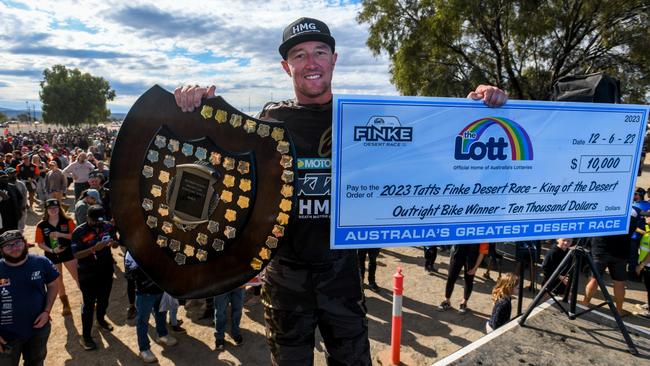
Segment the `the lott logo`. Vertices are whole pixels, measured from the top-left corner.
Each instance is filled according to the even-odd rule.
[[[355,126],[354,131],[354,141],[387,142],[411,142],[413,137],[413,131],[412,127],[402,127],[398,118],[394,116],[371,116],[365,126]]]
[[[501,117],[487,117],[472,122],[459,132],[455,139],[455,153],[454,155],[456,160],[481,160],[485,158],[489,160],[506,160],[508,156],[507,152],[510,151],[510,156],[511,160],[533,160],[533,149],[531,141],[526,131],[517,123],[511,120]],[[493,137],[488,137],[487,142],[481,141],[481,137],[486,130],[492,126],[498,126],[506,133],[507,141],[502,136],[497,139]]]

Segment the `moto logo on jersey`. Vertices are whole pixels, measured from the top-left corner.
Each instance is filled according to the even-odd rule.
[[[509,151],[511,160],[533,160],[533,150],[531,141],[526,131],[517,123],[511,120],[501,117],[487,117],[474,121],[461,130],[455,139],[455,143],[454,156],[456,160],[481,160],[485,158],[489,160],[507,160]],[[490,126],[499,126],[505,133],[508,141],[502,137],[497,138],[489,137],[486,142],[480,139],[483,134]]]
[[[398,118],[394,116],[371,116],[365,126],[354,126],[354,141],[369,141],[374,142],[378,141],[391,142],[408,142],[412,141],[413,132],[411,127],[402,127]]]
[[[329,195],[331,186],[331,178],[330,173],[306,173],[303,177],[299,178],[298,183],[298,195],[311,196],[322,196]]]
[[[331,169],[331,159],[327,158],[298,158],[297,167],[300,170],[323,169]]]

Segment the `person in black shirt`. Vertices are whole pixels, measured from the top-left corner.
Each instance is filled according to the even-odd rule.
[[[36,179],[40,174],[40,170],[37,165],[32,163],[29,155],[26,154],[22,156],[22,163],[17,165],[15,169],[16,169],[18,179],[24,182],[27,188],[29,195],[29,205],[30,209],[31,209],[36,199]]]
[[[323,162],[323,168],[318,170],[297,169],[298,207],[292,225],[288,227],[284,243],[266,268],[262,290],[262,301],[265,306],[266,333],[272,356],[272,365],[312,365],[315,331],[318,326],[325,344],[328,364],[371,365],[365,302],[359,278],[358,262],[355,250],[330,250],[330,200],[332,105],[332,77],[337,58],[334,39],[325,23],[311,18],[301,18],[286,27],[279,50],[282,57],[281,64],[285,73],[291,77],[296,98],[282,102],[267,104],[260,115],[261,119],[283,121],[293,139],[298,160],[313,159]],[[174,93],[178,105],[183,111],[190,112],[201,105],[202,97],[214,98],[215,87],[184,86],[176,89]],[[496,87],[481,85],[467,96],[472,99],[483,100],[488,106],[500,106],[506,102],[507,94]]]
[[[0,233],[10,230],[19,229],[19,222],[23,215],[22,207],[24,202],[23,197],[16,186],[10,183],[10,179],[8,174],[4,170],[0,170],[0,216],[2,224],[0,227]]]
[[[490,249],[487,243],[480,244],[459,244],[453,245],[450,254],[450,261],[445,293],[445,300],[436,308],[440,311],[445,311],[451,308],[450,299],[454,289],[455,283],[464,267],[464,278],[465,282],[463,298],[458,309],[459,313],[464,314],[468,312],[467,303],[473,290],[474,279],[477,270],[483,259]]]
[[[114,227],[110,223],[104,222],[104,209],[98,205],[92,205],[87,212],[87,221],[76,228],[72,234],[72,250],[78,261],[78,275],[80,288],[82,293],[83,301],[81,316],[82,320],[82,336],[79,342],[85,350],[91,350],[97,347],[91,336],[94,309],[97,304],[96,313],[97,323],[103,330],[112,331],[114,327],[105,320],[105,316],[112,286],[113,270],[113,259],[110,246],[117,246]]]
[[[623,306],[625,295],[625,282],[627,278],[626,262],[628,260],[631,242],[631,235],[636,229],[636,211],[631,210],[631,215],[630,226],[627,234],[597,237],[591,238],[591,253],[595,264],[601,276],[604,274],[604,270],[607,268],[613,281],[614,299],[619,314],[623,316],[628,314],[623,312]],[[582,304],[588,305],[598,287],[597,280],[592,276],[585,289],[585,294]]]
[[[166,312],[159,311],[161,300],[163,296],[163,291],[155,282],[151,280],[127,251],[125,258],[125,269],[129,276],[133,278],[135,284],[137,313],[136,318],[136,329],[138,345],[140,352],[140,356],[145,363],[154,363],[158,360],[151,350],[148,335],[150,314],[154,313],[155,326],[159,342],[167,346],[173,346],[177,344],[177,339],[169,335],[165,322]]]
[[[555,246],[552,247],[547,253],[543,261],[542,266],[545,281],[547,281],[560,264],[567,254],[569,248],[572,244],[572,239],[568,238],[558,238]],[[549,284],[548,288],[552,290],[552,292],[559,295],[565,293],[569,278],[567,274],[569,270],[569,266],[566,266],[555,281]]]

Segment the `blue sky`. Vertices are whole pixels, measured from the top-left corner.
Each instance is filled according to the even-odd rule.
[[[18,109],[25,108],[26,101],[40,108],[38,93],[43,70],[59,63],[107,79],[116,91],[118,97],[108,105],[113,112],[126,112],[138,96],[156,83],[171,91],[175,86],[187,84],[216,85],[218,91],[228,102],[244,111],[257,111],[266,101],[292,98],[291,80],[281,69],[278,48],[283,28],[294,20],[303,16],[314,17],[327,22],[337,43],[338,60],[333,83],[335,93],[395,95],[397,91],[390,82],[388,59],[382,55],[375,58],[365,45],[368,34],[366,25],[359,25],[355,19],[360,7],[359,1],[182,1],[128,1],[100,0],[12,1],[0,0],[0,107]]]

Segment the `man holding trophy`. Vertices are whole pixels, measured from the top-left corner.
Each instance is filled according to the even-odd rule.
[[[359,275],[356,250],[330,250],[329,177],[331,173],[330,164],[324,164],[322,169],[298,170],[298,203],[292,226],[287,227],[286,240],[265,270],[262,292],[268,341],[274,365],[313,365],[313,350],[315,342],[315,330],[317,326],[325,342],[328,364],[371,365],[365,302]],[[336,61],[335,42],[326,24],[316,19],[300,18],[285,28],[279,49],[282,68],[292,79],[296,99],[266,104],[258,118],[283,121],[293,139],[298,160],[327,161],[331,160],[332,94],[331,82]],[[176,104],[185,112],[190,112],[201,105],[202,99],[214,97],[216,87],[185,86],[175,89]],[[496,87],[481,85],[469,94],[469,98],[484,101],[487,106],[500,106],[507,101],[507,94]],[[317,181],[307,194],[301,187],[307,174]]]

